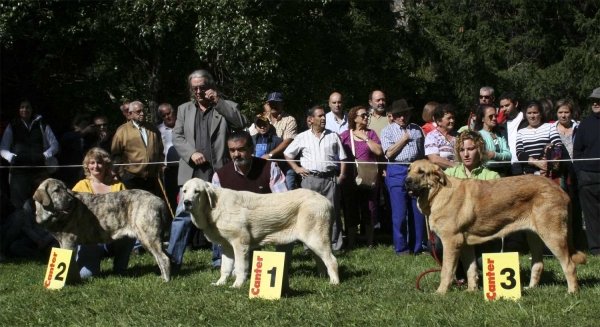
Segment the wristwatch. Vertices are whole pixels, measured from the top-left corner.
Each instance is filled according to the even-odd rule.
[[[363,140],[366,142],[370,141],[370,140],[368,137]]]
[[[272,158],[273,156],[273,154],[272,153],[268,153],[269,158]]]

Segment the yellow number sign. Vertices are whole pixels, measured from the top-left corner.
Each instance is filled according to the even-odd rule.
[[[282,283],[284,276],[285,253],[281,252],[277,252],[255,251],[253,257],[251,269],[251,280],[249,292],[249,298],[254,298],[258,297],[266,299],[278,299],[281,297],[282,289]]]
[[[482,258],[484,285],[484,296],[486,300],[493,300],[498,298],[517,299],[521,298],[520,272],[519,267],[519,259],[517,251],[508,253],[483,253]]]
[[[69,266],[71,261],[72,251],[64,249],[56,248],[52,248],[50,258],[48,264],[46,273],[44,279],[44,286],[49,289],[60,289],[64,287],[67,276],[69,270]]]

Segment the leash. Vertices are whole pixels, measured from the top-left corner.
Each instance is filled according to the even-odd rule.
[[[433,255],[433,257],[439,266],[441,267],[442,265],[441,261],[438,259],[437,254],[435,250],[435,238],[433,233],[431,232],[429,224],[429,216],[427,216],[425,220],[426,222],[426,226],[427,232],[430,242],[431,248]],[[416,281],[416,289],[420,291],[424,291],[420,288],[420,282],[423,277],[428,274],[434,272],[440,272],[442,268],[434,268],[436,269],[431,269],[424,272],[419,275]]]
[[[172,218],[173,220],[175,216],[171,207],[165,190],[159,173],[159,176],[157,177],[158,181],[160,187],[164,198],[170,212],[172,216]]]

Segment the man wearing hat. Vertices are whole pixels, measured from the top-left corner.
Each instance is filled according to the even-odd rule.
[[[382,130],[381,135],[382,148],[386,157],[390,162],[387,167],[386,178],[386,186],[389,192],[392,211],[392,233],[395,251],[399,257],[410,253],[417,254],[423,251],[422,247],[425,224],[424,217],[418,209],[416,199],[409,196],[404,184],[409,164],[424,157],[424,133],[418,125],[410,123],[412,107],[408,106],[406,100],[402,99],[393,102],[391,112],[394,121]],[[408,223],[408,233],[406,228]]]
[[[272,152],[274,150],[281,144],[283,140],[275,135],[275,129],[270,123],[268,119],[268,114],[265,113],[257,115],[254,121],[254,125],[257,132],[256,134],[252,135],[252,138],[254,146],[254,156],[258,158],[268,159],[271,158],[284,158],[281,156],[269,156]]]
[[[595,89],[589,97],[592,103],[592,113],[579,124],[573,147],[574,167],[577,175],[580,201],[584,216],[589,250],[592,255],[596,256],[600,256],[600,164],[597,158],[600,158],[600,87]],[[591,159],[596,157],[596,160],[578,161],[578,159]]]
[[[284,106],[283,96],[281,92],[273,92],[268,94],[266,101],[271,109],[269,116],[269,121],[275,128],[276,132],[276,136],[284,140],[274,149],[266,154],[270,158],[282,157],[283,153],[296,136],[297,134],[297,123],[295,118],[283,112]],[[286,163],[280,167],[286,176],[286,183],[289,190],[295,189],[295,173]]]

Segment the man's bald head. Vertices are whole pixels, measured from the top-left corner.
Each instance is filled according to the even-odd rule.
[[[342,96],[339,92],[335,92],[330,95],[329,100],[329,106],[332,112],[337,115],[341,115],[343,111],[343,101]]]

